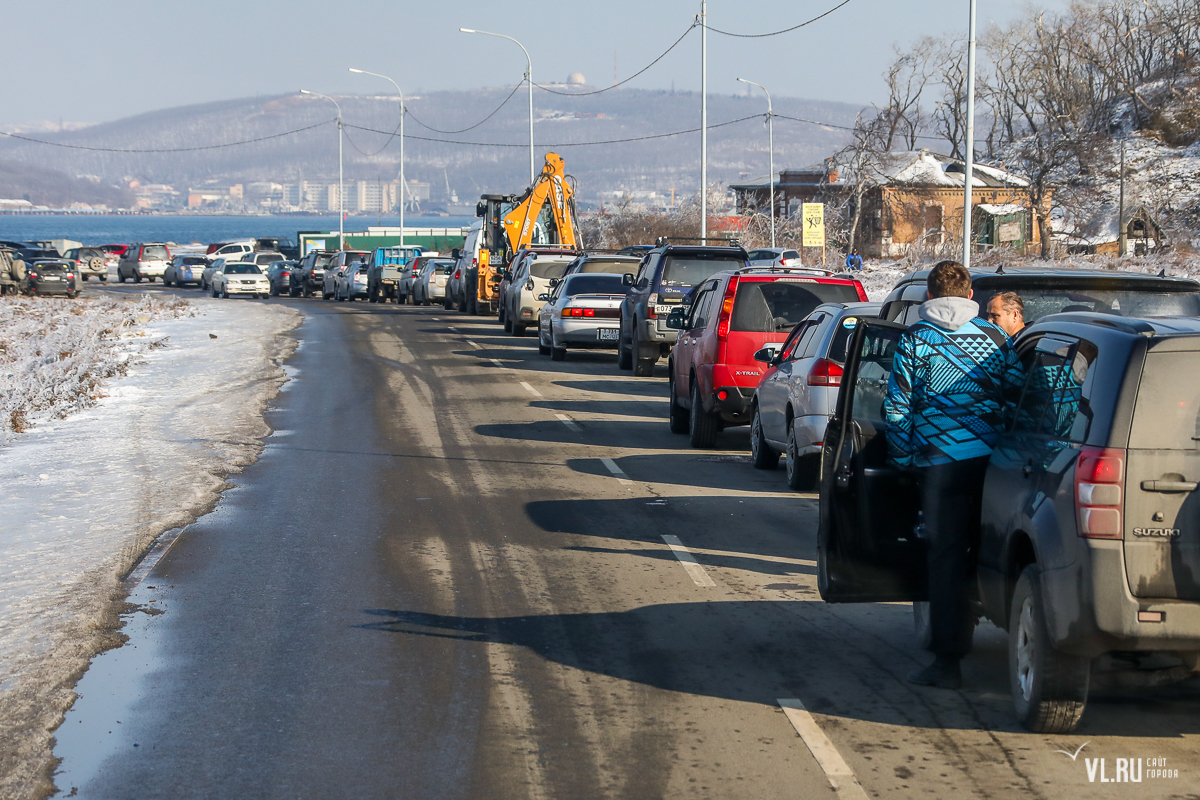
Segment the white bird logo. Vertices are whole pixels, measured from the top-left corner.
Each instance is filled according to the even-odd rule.
[[[1085,747],[1090,743],[1090,740],[1080,745],[1074,753],[1064,750],[1059,750],[1053,751],[1069,756],[1073,762],[1076,761],[1078,755],[1082,750]]]

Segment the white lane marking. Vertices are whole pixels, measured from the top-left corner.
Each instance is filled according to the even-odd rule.
[[[452,326],[451,326],[447,329],[453,332],[457,333],[459,332],[457,328]]]
[[[618,480],[622,485],[632,485],[633,481],[629,479],[626,473],[610,458],[602,456],[601,460],[604,465]]]
[[[556,418],[558,419],[571,430],[575,432],[582,432],[581,427],[574,422],[571,418],[563,414],[555,414]]]
[[[678,537],[673,535],[662,535],[662,538],[697,586],[704,587],[715,587],[715,583],[702,566],[696,561],[694,557],[682,543]]]
[[[544,397],[536,388],[532,387],[529,383],[524,381],[519,381],[520,385],[528,391],[535,397]]]
[[[492,358],[494,359],[490,359],[496,366],[502,368],[506,368],[506,365],[497,359]]]
[[[830,784],[840,798],[851,800],[867,800],[868,796],[832,742],[821,729],[799,699],[791,698],[782,698],[777,701],[790,722],[825,773]]]
[[[467,343],[473,347],[477,349],[482,349],[482,346],[475,342],[467,339]]]

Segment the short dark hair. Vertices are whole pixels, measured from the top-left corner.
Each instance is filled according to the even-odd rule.
[[[1024,301],[1017,292],[1005,291],[994,296],[1000,299],[1003,307],[1007,310],[1014,313],[1023,320],[1024,318]]]
[[[967,269],[959,262],[948,260],[944,260],[934,266],[927,279],[927,287],[930,298],[937,298],[950,296],[967,298],[971,291],[971,276]]]

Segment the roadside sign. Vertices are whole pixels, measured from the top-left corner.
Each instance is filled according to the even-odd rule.
[[[802,245],[806,247],[825,247],[824,203],[802,203]]]

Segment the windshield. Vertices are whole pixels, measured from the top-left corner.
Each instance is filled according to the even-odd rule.
[[[596,294],[625,295],[627,288],[623,283],[620,275],[612,274],[605,274],[583,275],[572,275],[565,286],[564,291],[567,296],[573,296],[583,294]]]
[[[561,277],[569,261],[534,260],[530,266],[530,275],[537,278],[546,279]]]
[[[246,263],[228,264],[224,269],[224,274],[262,274],[257,265]]]
[[[332,258],[332,255],[319,255],[321,256],[316,256],[313,262],[313,268],[318,269],[328,265]]]
[[[687,256],[667,256],[660,280],[661,286],[693,287],[719,271],[740,268],[746,266],[746,261],[739,257],[724,255],[695,254]]]
[[[170,258],[169,254],[166,247],[161,245],[153,245],[143,247],[141,257],[142,260],[165,260]]]
[[[186,257],[182,259],[181,263],[185,265],[192,265],[205,264],[207,263],[207,259],[200,257]]]
[[[769,281],[742,281],[738,286],[730,328],[735,331],[774,332],[790,329],[823,302],[855,302],[859,299],[854,286],[847,284],[802,283],[783,280]]]
[[[617,274],[636,273],[640,262],[634,260],[597,260],[584,261],[577,272],[582,273],[608,273]]]
[[[987,281],[982,287],[977,285],[975,298],[984,310],[993,296],[1004,291],[1015,291],[1024,301],[1024,319],[1026,324],[1031,324],[1041,317],[1054,313],[1078,311],[1096,312],[1125,316],[1200,316],[1200,292],[1182,287],[1183,291],[1163,291],[1151,281],[1098,278],[1094,280],[1063,280],[1039,282],[1032,285],[1027,281]]]

